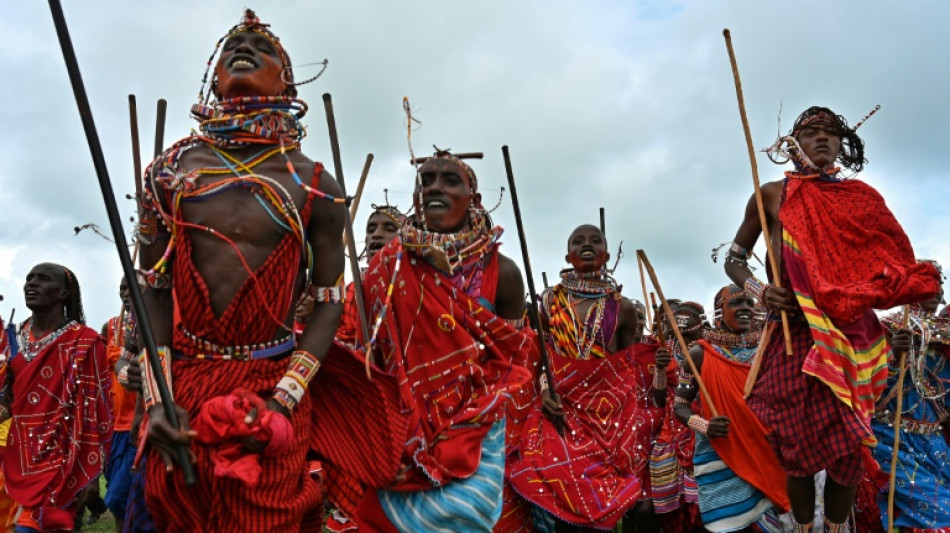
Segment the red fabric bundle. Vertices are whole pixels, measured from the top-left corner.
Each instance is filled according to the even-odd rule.
[[[204,403],[192,426],[198,434],[196,440],[201,443],[212,447],[211,456],[216,476],[231,477],[239,480],[249,487],[255,487],[260,480],[261,468],[258,454],[250,451],[242,444],[242,439],[251,437],[267,445],[263,453],[270,456],[277,455],[287,450],[293,438],[293,428],[287,418],[280,413],[267,409],[263,400],[258,396],[243,389],[236,389],[232,394],[213,398]],[[252,408],[257,410],[257,417],[251,425],[244,420]]]
[[[856,180],[833,182],[799,179],[788,179],[785,200],[780,210],[780,218],[784,227],[798,243],[805,261],[817,306],[840,326],[855,322],[869,309],[884,309],[903,304],[920,302],[933,296],[939,289],[939,274],[931,263],[917,263],[910,241],[878,192],[863,182]]]

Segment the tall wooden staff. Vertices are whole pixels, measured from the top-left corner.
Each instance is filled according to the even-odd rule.
[[[546,348],[546,342],[538,311],[538,297],[536,293],[520,208],[508,147],[506,144],[502,150],[518,234],[520,240],[522,255],[531,303],[529,311],[531,323],[536,325],[539,342],[539,352],[542,369],[547,380],[552,396],[556,396],[554,389],[555,383]],[[563,419],[555,418],[553,423],[557,432],[562,436],[564,431]]]
[[[75,98],[93,161],[121,265],[126,279],[132,281],[137,279],[128,249],[106,164],[88,100],[62,8],[59,0],[49,0],[49,5]],[[130,282],[129,287],[136,315],[139,319],[146,349],[147,358],[154,374],[161,401],[168,407],[164,411],[170,425],[176,429],[181,427],[175,410],[171,407],[172,401],[159,357],[140,288],[137,283]],[[177,460],[183,473],[186,484],[192,486],[196,481],[186,445],[175,445]]]
[[[605,217],[605,208],[600,206],[599,211],[599,215],[600,231],[606,240]]]
[[[654,329],[652,313],[651,312],[651,303],[649,299],[643,265],[642,261],[638,255],[637,257],[639,273],[640,273],[641,285],[644,301],[645,317],[651,331]]]
[[[773,283],[775,287],[781,287],[781,272],[772,246],[771,237],[768,226],[760,186],[754,148],[745,108],[741,83],[731,39],[731,32],[724,28],[723,33],[725,39],[735,83],[737,98],[753,175],[754,191],[762,230],[767,249],[768,256],[772,272]],[[781,317],[785,342],[786,354],[791,355],[793,352],[787,312],[782,310]]]
[[[369,325],[364,301],[361,281],[361,273],[358,264],[355,243],[353,236],[353,227],[349,209],[344,208],[345,216],[345,236],[349,235],[347,245],[351,258],[350,264],[353,281],[362,337],[368,347],[370,340]],[[337,131],[331,95],[324,92],[323,97],[334,164],[334,171],[336,179],[340,186],[343,197],[347,198]],[[370,366],[371,354],[366,352],[366,369],[367,379],[371,378]]]
[[[675,317],[664,295],[660,286],[654,270],[643,250],[637,250],[637,255],[641,260],[647,271],[654,287],[659,297],[663,309],[686,360],[713,417],[718,416],[718,412],[715,407],[703,380],[689,352],[689,348],[682,335],[676,322]]]
[[[898,376],[896,406],[893,425],[893,439],[894,441],[890,466],[889,479],[889,487],[887,504],[888,520],[888,532],[893,531],[894,525],[894,504],[898,455],[903,404],[903,397],[904,381],[907,369],[906,364],[907,351],[901,351],[899,359],[899,371]],[[905,305],[903,311],[902,328],[907,328],[909,321],[909,305]]]
[[[366,158],[359,182],[349,210],[351,220],[356,220],[356,216],[363,191],[374,156],[372,153],[368,153]],[[348,235],[344,235],[344,244],[348,246]]]

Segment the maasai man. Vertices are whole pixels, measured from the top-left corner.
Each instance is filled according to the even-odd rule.
[[[634,302],[621,296],[620,288],[605,269],[609,258],[605,237],[595,225],[581,225],[568,237],[566,261],[573,266],[561,272],[561,282],[543,294],[542,325],[548,333],[549,357],[554,383],[549,384],[542,374],[541,397],[526,422],[518,457],[509,467],[507,476],[516,491],[536,506],[535,528],[542,531],[584,531],[613,528],[626,513],[630,518],[624,521],[625,531],[659,530],[658,525],[644,526],[654,518],[650,504],[648,462],[653,436],[658,428],[666,398],[675,382],[668,382],[666,368],[670,362],[668,350],[658,373],[660,386],[654,389],[657,344],[635,344],[641,330]],[[560,433],[555,424],[563,424]]]
[[[373,213],[368,217],[366,225],[364,256],[368,266],[383,247],[399,235],[401,225],[406,217],[394,206],[386,205],[378,206],[373,204]],[[347,287],[343,315],[335,338],[341,342],[353,344],[356,338],[356,333],[359,328],[359,319],[355,288],[352,281]]]
[[[873,310],[930,298],[937,290],[937,274],[932,265],[917,265],[910,242],[877,191],[861,181],[842,178],[836,162],[857,173],[865,163],[863,142],[842,117],[825,108],[812,106],[797,119],[790,134],[777,141],[772,150],[793,161],[795,168],[782,180],[763,185],[761,191],[773,250],[781,256],[782,288],[755,279],[747,263],[751,250],[762,231],[755,196],[749,200],[744,218],[725,261],[725,270],[734,282],[765,303],[775,316],[780,310],[788,313],[794,354],[787,357],[781,328],[771,334],[758,382],[748,402],[753,411],[771,431],[769,437],[788,476],[786,485],[799,531],[810,531],[814,521],[814,474],[827,469],[828,479],[825,489],[825,520],[832,533],[841,531],[853,503],[856,485],[863,472],[862,456],[871,461],[866,446],[875,442],[871,424],[875,398],[882,392],[886,379],[886,359],[890,350]]]
[[[699,504],[703,526],[710,532],[724,532],[746,530],[781,532],[778,514],[787,512],[789,504],[784,481],[784,473],[765,437],[767,431],[753,414],[744,401],[743,390],[759,341],[759,330],[754,327],[754,299],[738,286],[728,285],[717,293],[714,304],[716,314],[714,328],[706,331],[703,339],[690,349],[690,354],[719,415],[713,417],[706,398],[699,393],[694,375],[686,387],[678,387],[675,411],[676,418],[695,432],[694,474],[698,486]],[[699,410],[694,409],[694,402],[699,399]]]
[[[895,526],[904,531],[948,532],[950,526],[950,448],[941,431],[941,425],[950,421],[950,321],[936,318],[935,314],[943,298],[942,288],[937,295],[918,305],[912,306],[908,330],[901,328],[903,313],[896,313],[885,318],[884,323],[893,334],[891,341],[895,352],[889,362],[889,376],[886,390],[879,400],[873,428],[879,443],[872,452],[885,473],[890,472],[894,442],[893,426],[897,407],[899,353],[905,351],[907,368],[903,388],[901,426],[895,494]],[[884,492],[879,500],[881,521],[887,525],[887,498]]]
[[[107,343],[107,354],[113,370],[113,410],[115,418],[110,453],[104,472],[107,486],[105,504],[114,517],[117,531],[122,531],[131,483],[133,475],[131,471],[136,451],[136,443],[131,440],[131,427],[135,415],[136,391],[128,389],[128,375],[131,356],[125,348],[127,341],[135,327],[131,311],[131,302],[128,284],[124,278],[120,283],[119,293],[123,308],[121,314],[111,318],[103,325],[102,334]]]
[[[650,461],[651,487],[654,510],[658,514],[664,533],[685,533],[702,528],[698,508],[698,492],[693,472],[694,432],[674,416],[675,402],[667,402],[662,427],[653,445]],[[670,306],[686,343],[691,347],[702,338],[707,326],[703,305],[687,301]],[[665,317],[662,313],[658,322],[667,345],[660,350],[672,351],[678,378],[678,387],[689,387],[693,379],[681,349]],[[698,400],[693,404],[699,408]],[[662,353],[658,350],[658,359]]]
[[[5,379],[0,399],[0,420],[13,419],[3,464],[7,492],[22,508],[15,531],[73,531],[78,501],[86,490],[98,493],[98,477],[108,456],[113,424],[110,368],[103,339],[95,330],[85,326],[79,283],[74,273],[60,265],[42,262],[28,273],[24,287],[24,300],[32,315],[20,327],[16,346],[5,365]]]
[[[524,320],[524,283],[517,265],[497,250],[502,229],[494,225],[482,206],[476,175],[470,167],[447,151],[439,150],[418,167],[413,211],[398,236],[374,256],[364,279],[365,295],[375,316],[374,339],[376,364],[398,378],[401,403],[411,413],[398,475],[385,489],[368,492],[355,518],[370,531],[423,532],[445,527],[472,532],[490,532],[501,516],[506,448],[506,420],[512,442],[519,418],[510,395],[517,396],[532,377],[529,360],[536,355],[536,339]]]
[[[310,400],[305,391],[328,351],[342,311],[342,243],[344,209],[336,180],[298,150],[305,131],[299,121],[308,107],[298,99],[290,60],[279,39],[250,11],[219,42],[211,61],[210,93],[206,96],[204,83],[192,111],[201,131],[175,143],[147,168],[140,236],[146,305],[160,354],[164,355],[182,427],[168,425],[148,365],[142,364],[153,457],[147,463],[147,500],[160,531],[298,531],[303,515],[319,504],[321,495],[306,458],[310,433]],[[187,488],[181,475],[166,472],[172,469],[172,445],[188,445],[195,458],[197,485]],[[293,333],[293,305],[308,284],[315,295],[315,309],[298,340]]]

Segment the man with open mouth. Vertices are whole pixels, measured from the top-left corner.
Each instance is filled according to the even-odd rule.
[[[698,393],[695,376],[688,380],[687,386],[678,388],[674,413],[677,418],[695,432],[694,473],[698,488],[698,500],[703,526],[710,532],[744,531],[754,525],[757,531],[777,533],[783,531],[777,515],[789,511],[789,502],[784,481],[784,472],[765,437],[766,430],[745,403],[742,391],[760,340],[754,317],[755,299],[740,287],[730,284],[719,291],[714,299],[715,316],[713,328],[705,332],[703,339],[690,349],[690,354],[718,413],[715,417],[704,396]],[[738,501],[745,502],[740,506],[732,505]]]
[[[770,431],[769,439],[787,476],[787,487],[797,531],[812,531],[815,514],[815,475],[825,469],[825,532],[836,533],[844,530],[869,450],[876,442],[871,426],[875,400],[883,391],[890,348],[874,309],[926,300],[938,291],[939,277],[933,265],[917,263],[909,240],[879,193],[866,183],[840,175],[842,166],[856,173],[866,164],[863,141],[844,119],[826,107],[807,108],[796,120],[790,133],[782,137],[767,151],[775,163],[793,162],[794,168],[781,180],[765,184],[747,203],[746,212],[724,264],[727,275],[768,307],[774,320],[784,311],[789,340],[773,320],[760,374],[747,403]],[[768,284],[754,277],[747,263],[753,247],[761,234],[769,240],[782,276]],[[762,201],[767,228],[760,223],[757,198]]]
[[[145,303],[176,405],[161,404],[149,364],[143,364],[143,397],[149,414],[147,430],[152,452],[146,467],[146,499],[160,531],[238,531],[297,532],[304,517],[321,503],[322,494],[307,457],[311,434],[312,397],[306,392],[331,346],[342,308],[344,202],[338,182],[321,165],[302,154],[299,145],[306,132],[300,121],[308,107],[299,98],[290,58],[277,36],[249,9],[217,44],[191,114],[199,123],[199,131],[173,144],[147,168],[139,236],[142,243],[141,263]],[[175,445],[187,445],[195,465],[197,487],[187,487],[172,460]],[[294,304],[306,289],[315,294],[315,306],[300,335],[294,335]],[[181,427],[171,427],[163,410],[178,410]]]
[[[581,225],[569,235],[566,259],[572,267],[561,271],[561,281],[542,295],[541,324],[548,334],[549,357],[554,383],[540,382],[542,400],[532,411],[525,426],[518,454],[509,467],[509,478],[515,490],[536,506],[535,519],[542,531],[586,531],[610,529],[624,516],[624,531],[660,531],[650,500],[649,458],[654,437],[662,420],[666,399],[675,384],[674,374],[667,371],[671,354],[665,349],[665,362],[658,357],[658,344],[639,343],[641,327],[635,303],[621,295],[621,288],[607,272],[608,253],[606,239],[597,226]],[[655,366],[660,385],[656,387]]]
[[[491,532],[502,513],[506,441],[514,443],[524,410],[533,400],[532,375],[537,354],[536,337],[524,321],[524,283],[518,265],[498,251],[502,228],[494,226],[487,211],[482,207],[477,178],[470,166],[447,150],[439,150],[431,157],[418,160],[413,208],[397,238],[374,255],[364,278],[364,294],[374,319],[371,343],[374,362],[387,373],[397,376],[402,404],[411,411],[411,420],[396,480],[379,490],[367,492],[355,520],[370,530],[407,533],[432,530],[432,524],[485,533]]]

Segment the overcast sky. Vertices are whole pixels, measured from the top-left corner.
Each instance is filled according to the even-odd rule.
[[[416,154],[428,154],[433,144],[459,151],[483,151],[486,159],[473,163],[487,206],[494,205],[505,178],[500,146],[510,145],[537,285],[544,270],[552,280],[564,265],[567,235],[580,223],[598,223],[598,207],[605,206],[607,233],[613,251],[622,238],[626,254],[616,274],[629,296],[641,299],[634,249],[644,247],[655,266],[666,295],[711,304],[713,292],[727,281],[720,265],[710,262],[710,248],[733,237],[753,185],[722,29],[731,28],[756,149],[774,142],[781,103],[783,133],[801,111],[812,105],[827,105],[855,123],[878,103],[883,109],[860,129],[869,163],[860,177],[880,189],[912,240],[917,255],[950,263],[947,150],[950,145],[950,69],[946,68],[950,4],[940,1],[743,2],[739,1],[392,1],[312,2],[182,1],[62,0],[127,231],[134,206],[123,196],[134,190],[127,95],[137,95],[143,151],[150,156],[157,98],[168,99],[167,144],[186,135],[195,124],[188,115],[214,44],[249,6],[280,36],[296,66],[329,59],[329,69],[316,83],[301,87],[300,96],[311,104],[303,152],[333,168],[320,95],[333,94],[347,184],[352,193],[367,153],[376,154],[362,204],[382,203],[384,187],[398,207],[409,208],[412,178],[401,99],[408,95],[422,124],[412,135]],[[0,54],[5,80],[0,86],[0,295],[0,314],[6,319],[15,306],[18,321],[27,317],[21,288],[28,269],[43,260],[63,263],[78,273],[90,326],[97,327],[120,309],[117,294],[120,269],[114,246],[88,231],[74,237],[73,227],[88,223],[109,226],[46,1],[7,2]],[[492,216],[506,229],[503,252],[521,261],[509,195]],[[783,169],[760,154],[758,161],[762,182],[779,178]],[[310,77],[315,67],[300,67],[296,79]],[[362,207],[356,225],[362,228],[368,211]]]

